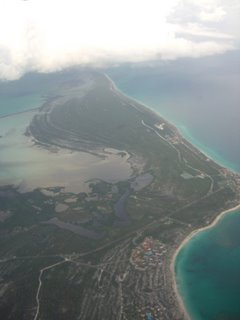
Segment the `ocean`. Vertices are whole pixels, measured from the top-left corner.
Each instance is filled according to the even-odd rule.
[[[137,66],[128,65],[112,68],[106,71],[114,81],[120,90],[149,106],[169,121],[176,125],[185,138],[221,165],[236,172],[240,172],[240,63],[240,52],[233,52],[222,55],[195,59],[183,59],[171,62],[151,63],[147,65],[141,64]],[[178,289],[187,310],[192,320],[240,320],[240,210],[223,217],[217,225],[198,234],[185,245],[178,255],[175,264],[176,278]]]
[[[236,211],[225,215],[213,228],[203,231],[190,240],[182,249],[177,257],[175,267],[178,288],[192,320],[219,320],[223,319],[228,320],[235,320],[240,319],[240,231],[240,211]]]

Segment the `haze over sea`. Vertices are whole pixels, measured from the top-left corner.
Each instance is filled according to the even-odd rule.
[[[151,67],[142,65],[134,68],[128,65],[112,69],[108,73],[123,92],[141,101],[159,113],[165,118],[176,125],[188,140],[223,166],[240,173],[240,65],[239,52],[232,52],[224,55],[197,59],[184,59],[162,64],[156,64]],[[199,233],[186,244],[177,256],[175,266],[177,285],[187,310],[192,320],[240,320],[240,212],[237,211],[226,215],[212,228]]]

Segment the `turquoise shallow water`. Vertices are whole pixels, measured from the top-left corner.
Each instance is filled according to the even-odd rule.
[[[139,100],[161,114],[164,118],[176,125],[185,138],[219,164],[240,173],[240,93],[239,89],[240,77],[239,52],[217,57],[192,60],[184,60],[151,67],[141,66],[133,68],[129,65],[109,70],[109,74],[124,93]],[[182,297],[187,310],[192,320],[240,320],[240,212],[224,215],[217,225],[198,234],[185,245],[178,255],[175,263],[176,279],[179,291]]]
[[[195,320],[236,320],[240,319],[240,224],[240,211],[225,215],[216,226],[212,228],[199,233],[184,246],[177,258],[175,268],[176,268],[177,282],[179,289],[191,318]]]
[[[0,102],[0,117],[4,117],[16,113],[27,111],[27,110],[36,108],[40,106],[42,101],[41,94],[37,93],[33,94],[28,94],[20,96],[10,97],[1,97]]]

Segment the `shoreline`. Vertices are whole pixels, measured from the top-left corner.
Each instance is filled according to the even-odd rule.
[[[170,271],[172,279],[172,287],[176,296],[177,302],[179,306],[179,310],[186,320],[192,320],[185,306],[181,295],[178,289],[176,276],[175,269],[175,265],[176,259],[179,253],[184,246],[194,237],[199,233],[203,231],[207,230],[215,226],[226,214],[231,213],[235,211],[240,210],[240,203],[238,205],[232,208],[224,210],[225,211],[220,212],[212,222],[212,223],[204,227],[199,228],[194,230],[187,236],[183,240],[175,250],[173,255],[170,261]],[[141,101],[124,93],[121,89],[119,89],[113,80],[104,72],[105,77],[108,79],[113,90],[119,94],[139,104],[155,114],[158,118],[159,117],[169,125],[174,128],[179,135],[188,143],[200,153],[220,167],[226,169],[230,173],[234,174],[239,175],[239,172],[230,167],[230,168],[224,165],[220,162],[215,160],[212,156],[209,155],[204,151],[196,146],[190,141],[188,139],[180,130],[175,123],[171,123],[168,119],[166,119],[158,112],[152,108]]]
[[[180,312],[184,317],[184,319],[188,320],[192,320],[187,310],[182,297],[178,289],[177,282],[175,270],[175,265],[176,259],[178,255],[184,246],[194,237],[199,233],[214,227],[226,214],[234,212],[240,209],[240,203],[234,207],[220,212],[212,222],[212,223],[204,227],[201,227],[192,231],[188,236],[186,236],[176,249],[175,248],[174,253],[170,261],[170,271],[172,279],[172,287],[176,296],[178,305],[179,305]],[[208,153],[192,143],[191,138],[189,141],[184,133],[180,130],[176,124],[166,119],[157,111],[141,101],[132,97],[125,93],[120,89],[117,86],[113,80],[105,72],[104,74],[108,80],[109,80],[113,90],[127,98],[139,104],[148,109],[159,117],[176,130],[177,134],[179,134],[182,138],[184,140],[192,146],[201,154],[202,154],[211,161],[218,165],[220,168],[224,168],[230,173],[238,175],[240,174],[237,170],[236,172],[231,166],[230,168],[226,166],[219,161],[215,160],[213,156],[207,154]]]
[[[229,167],[222,163],[220,159],[220,161],[215,159],[214,156],[208,154],[206,150],[205,152],[201,147],[201,146],[199,147],[192,142],[191,139],[191,134],[189,137],[186,133],[186,136],[181,130],[177,128],[180,134],[183,138],[185,140],[192,145],[201,153],[210,160],[212,161],[221,167],[228,170],[229,171],[233,172],[235,174],[239,175],[240,173],[237,169],[233,169],[232,167]],[[202,145],[202,143],[196,139],[197,143],[198,143]],[[195,140],[195,139],[193,136],[192,138]],[[208,148],[207,145],[206,148]],[[213,151],[215,152],[214,149]],[[224,159],[223,160],[224,162]]]
[[[118,87],[117,86],[114,81],[114,80],[109,77],[107,73],[103,73],[103,74],[107,79],[112,87],[113,90],[118,94],[122,95],[124,99],[125,98],[126,98],[130,100],[130,102],[134,102],[138,104],[140,105],[138,106],[144,107],[149,112],[153,113],[156,117],[160,118],[165,122],[172,128],[176,131],[176,133],[180,135],[183,139],[185,139],[183,135],[181,133],[178,127],[170,121],[163,117],[159,112],[154,109],[149,105],[146,104],[140,100],[136,99],[136,98],[131,96],[127,94]],[[142,112],[142,111],[137,108],[138,107],[132,105],[132,107],[133,107],[139,111]],[[189,142],[190,144],[192,143],[190,142]]]
[[[161,115],[161,113],[153,108],[149,105],[136,98],[131,96],[127,94],[118,87],[108,74],[104,72],[105,73],[103,73],[110,82],[114,89],[115,90],[119,93],[131,100],[143,106],[160,117],[167,123],[171,126],[175,128],[176,131],[181,137],[195,148],[207,158],[222,168],[226,169],[238,175],[240,174],[240,172],[235,169],[231,168],[230,168],[224,164],[220,161],[215,159],[214,156],[210,155],[200,147],[196,146],[193,142],[192,144],[191,138],[184,133],[178,126],[177,124],[168,119]],[[201,141],[196,140],[201,144]],[[193,139],[195,139],[194,136]]]
[[[185,237],[181,243],[175,248],[174,253],[170,261],[170,271],[172,279],[172,287],[175,293],[180,312],[186,320],[192,320],[187,310],[182,297],[178,289],[175,268],[176,259],[178,255],[184,246],[194,237],[199,233],[203,231],[207,230],[215,226],[226,214],[234,212],[240,210],[240,203],[234,207],[220,212],[212,222],[212,223],[204,227],[201,227],[192,231],[189,235]],[[232,168],[225,165],[220,161],[215,160],[213,156],[207,154],[208,153],[197,146],[183,133],[176,124],[166,119],[157,111],[141,101],[124,93],[121,89],[119,89],[113,80],[105,73],[104,74],[108,80],[109,80],[113,90],[127,98],[141,105],[149,110],[155,114],[167,123],[176,130],[177,134],[179,134],[182,138],[184,142],[184,140],[192,146],[201,154],[220,167],[235,175],[239,175],[240,173]]]
[[[193,238],[198,234],[203,231],[210,229],[217,225],[218,222],[226,215],[230,213],[234,213],[236,211],[240,210],[240,204],[239,204],[234,207],[223,211],[212,221],[212,223],[204,227],[202,227],[192,231],[180,244],[175,251],[173,256],[171,260],[170,269],[172,275],[173,283],[173,288],[176,295],[180,310],[183,314],[184,318],[187,320],[193,320],[188,313],[181,295],[178,289],[178,284],[177,286],[175,267],[176,259],[178,255],[185,245]]]

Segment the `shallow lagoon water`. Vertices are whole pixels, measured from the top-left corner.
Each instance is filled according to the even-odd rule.
[[[8,115],[22,112],[39,107],[42,103],[43,99],[40,93],[34,93],[36,94],[31,94],[27,95],[10,97],[1,97],[0,102],[0,118],[3,117],[10,116]]]
[[[35,145],[31,139],[24,135],[27,127],[35,113],[31,111],[3,118],[0,119],[0,185],[17,185],[22,192],[29,191],[39,187],[44,188],[59,186],[64,187],[66,192],[72,192],[76,193],[86,191],[88,191],[88,185],[87,180],[98,179],[113,183],[128,179],[132,173],[131,167],[128,161],[129,154],[123,157],[115,151],[105,153],[103,158],[84,152],[73,151],[66,149],[57,149],[50,151],[42,147]]]

